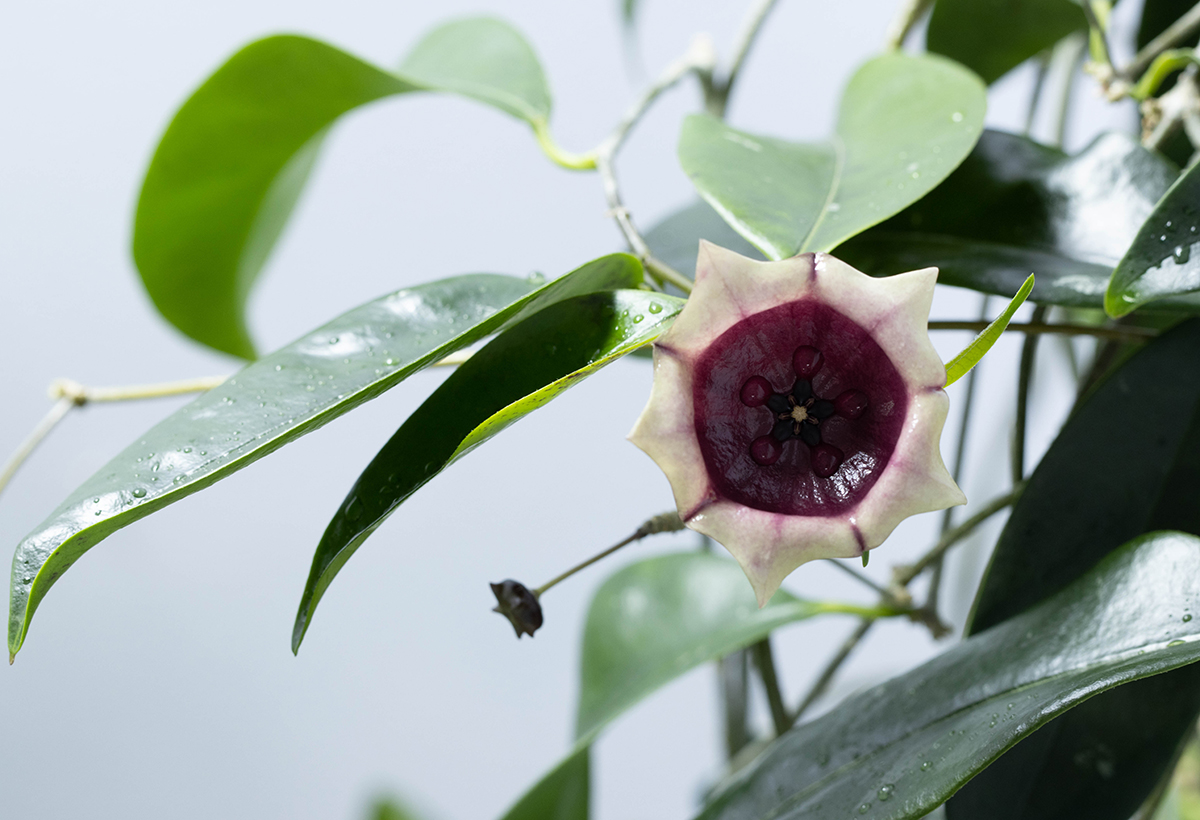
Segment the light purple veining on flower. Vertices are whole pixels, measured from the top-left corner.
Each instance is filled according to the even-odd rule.
[[[758,262],[702,241],[694,292],[675,323],[655,346],[655,379],[650,401],[629,437],[658,463],[670,480],[678,508],[687,525],[718,540],[739,560],[763,605],[789,572],[815,558],[852,557],[879,545],[904,517],[966,502],[943,464],[938,445],[949,403],[942,388],[946,371],[929,341],[926,324],[937,272],[934,268],[874,280],[827,254],[807,254],[779,262]]]

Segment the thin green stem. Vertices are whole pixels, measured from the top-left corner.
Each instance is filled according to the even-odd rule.
[[[1126,80],[1132,81],[1138,78],[1160,54],[1183,42],[1200,29],[1200,3],[1194,6],[1138,52],[1128,65],[1123,68],[1120,73]]]
[[[902,4],[897,14],[888,28],[885,41],[885,48],[894,51],[901,49],[908,35],[923,15],[933,4],[934,0],[902,0]]]
[[[49,391],[51,397],[56,399],[65,398],[80,406],[96,402],[109,402],[158,398],[208,391],[222,384],[229,377],[225,376],[216,376],[149,384],[103,387],[88,387],[68,379],[57,379],[51,385]]]
[[[1016,412],[1012,444],[1011,465],[1012,479],[1014,486],[1024,480],[1026,435],[1028,411],[1028,402],[1036,357],[1038,335],[1032,334],[1026,336],[1022,348],[1018,376]],[[1046,306],[1036,306],[1032,316],[1032,323],[1041,324],[1046,312]]]
[[[777,3],[777,0],[756,0],[747,12],[745,20],[734,41],[733,56],[728,70],[723,80],[713,83],[708,95],[707,106],[710,112],[723,119],[735,84],[746,60],[767,18]]]
[[[650,535],[681,530],[684,526],[677,512],[671,511],[653,517],[642,523],[633,534],[555,577],[533,591],[534,596],[539,598],[547,591],[561,582],[631,543],[638,541]]]
[[[825,559],[831,564],[854,579],[858,582],[870,588],[884,598],[890,598],[892,593],[886,588],[879,584],[869,577],[842,563],[840,559]]]
[[[747,723],[748,709],[748,651],[739,650],[721,658],[718,663],[718,670],[724,716],[724,731],[727,759],[731,761],[750,743],[750,734]]]
[[[830,659],[793,714],[793,721],[799,720],[813,704],[822,696],[837,673],[876,622],[874,618],[863,618],[855,630],[843,643],[836,654]]]
[[[549,129],[549,123],[544,119],[540,118],[531,123],[538,143],[544,154],[560,167],[570,170],[594,170],[596,166],[595,151],[580,154],[568,152],[561,148],[554,139]]]
[[[778,679],[769,634],[752,647],[752,654],[766,693],[776,736],[784,734],[793,724],[793,717],[789,714],[784,702]]]
[[[1097,326],[1082,324],[1060,323],[1046,323],[1040,320],[1023,323],[1012,322],[1005,328],[1005,332],[1021,332],[1031,336],[1042,334],[1059,334],[1071,336],[1089,336],[1113,340],[1142,342],[1156,337],[1159,333],[1156,329],[1131,326]],[[982,331],[990,324],[985,320],[962,320],[942,321],[928,322],[928,330],[933,331],[964,330]]]
[[[1092,55],[1092,59],[1100,65],[1110,77],[1114,72],[1106,34],[1107,20],[1101,20],[1096,11],[1095,0],[1083,0],[1080,5],[1088,22]]]
[[[951,474],[956,484],[960,484],[964,466],[977,381],[978,366],[967,374],[955,453]],[[926,600],[925,608],[937,612],[939,594],[944,568],[944,556],[940,556],[934,563]],[[954,507],[947,507],[942,514],[939,537],[944,536],[950,529],[953,522]],[[986,321],[989,296],[981,295],[979,311],[980,321]],[[1030,108],[1036,108],[1036,102]]]
[[[1013,504],[1024,487],[1022,483],[1009,492],[992,500],[973,515],[957,526],[943,534],[935,545],[912,565],[897,568],[895,575],[896,584],[906,586],[922,572],[941,557],[951,548],[969,536],[982,524],[992,516]]]
[[[2,492],[21,466],[47,436],[77,403],[73,399],[66,397],[60,397],[26,439],[22,442],[0,471],[0,492]]]

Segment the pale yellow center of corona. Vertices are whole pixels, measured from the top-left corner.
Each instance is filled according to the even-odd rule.
[[[808,411],[804,406],[799,405],[792,408],[790,414],[792,419],[796,422],[804,422],[808,417]]]

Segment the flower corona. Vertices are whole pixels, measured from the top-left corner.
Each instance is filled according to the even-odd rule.
[[[805,254],[778,262],[758,262],[702,241],[693,294],[669,331],[654,345],[655,376],[650,400],[629,438],[652,457],[668,476],[682,521],[723,544],[742,565],[762,606],[794,568],[816,558],[855,557],[881,544],[904,517],[966,502],[940,457],[939,440],[948,409],[944,366],[931,345],[926,327],[937,271],[933,268],[875,279],[826,254]]]

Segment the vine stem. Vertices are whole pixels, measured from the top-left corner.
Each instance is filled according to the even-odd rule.
[[[744,22],[735,39],[732,60],[724,78],[721,82],[713,81],[707,91],[706,106],[711,113],[723,119],[732,91],[747,58],[767,18],[777,4],[777,0],[757,0],[748,11]]]
[[[992,500],[977,513],[943,535],[933,547],[914,564],[896,568],[894,576],[894,588],[881,603],[893,602],[897,596],[896,590],[906,590],[909,583],[940,558],[952,547],[966,538],[982,523],[1014,502],[1024,485],[1020,485],[1008,493]],[[796,721],[821,697],[836,674],[864,638],[879,617],[866,616],[861,618],[858,626],[843,644],[837,653],[826,665],[793,714],[792,721]],[[925,611],[913,611],[908,613],[911,617],[924,621],[932,630],[937,628],[936,614]]]
[[[885,47],[893,51],[901,49],[906,38],[926,10],[933,5],[934,0],[903,0],[901,7],[889,27],[885,39]]]
[[[688,278],[654,256],[644,238],[633,223],[628,208],[624,205],[614,167],[615,158],[630,132],[657,98],[691,73],[697,73],[710,78],[715,62],[715,53],[710,39],[704,36],[697,36],[685,54],[668,66],[656,82],[649,86],[628,110],[611,133],[594,151],[596,169],[600,174],[609,214],[614,219],[632,253],[641,260],[651,278],[660,286],[670,283],[685,293],[691,293],[692,283]]]
[[[1011,323],[1005,328],[1006,332],[1021,332],[1029,335],[1048,334],[1059,334],[1073,336],[1089,336],[1122,341],[1146,341],[1159,335],[1157,330],[1132,326],[1108,327],[1066,323],[1045,323],[1039,320],[1025,323]],[[954,320],[952,321],[930,321],[927,328],[931,331],[967,330],[982,331],[990,324],[985,320]]]
[[[1128,81],[1132,81],[1142,74],[1160,54],[1186,40],[1200,28],[1200,4],[1199,2],[1138,52],[1127,66],[1118,73]]]
[[[646,520],[628,537],[564,572],[532,591],[535,597],[540,598],[545,592],[573,575],[633,542],[638,541],[650,535],[661,533],[679,531],[685,527],[676,510],[672,510]]]
[[[1012,479],[1014,486],[1023,481],[1025,456],[1028,402],[1036,356],[1038,335],[1026,335],[1021,352],[1018,379],[1016,413],[1011,457]],[[1033,310],[1032,323],[1042,323],[1048,308],[1044,305],[1039,305]]]

